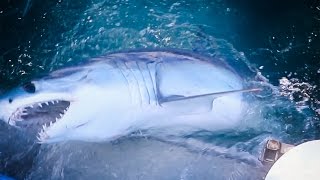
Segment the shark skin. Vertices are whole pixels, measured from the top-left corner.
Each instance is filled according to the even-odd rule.
[[[164,129],[178,132],[180,128],[188,132],[201,129],[212,131],[236,127],[246,113],[247,105],[243,97],[244,89],[244,80],[229,66],[217,60],[191,53],[171,51],[146,51],[119,52],[91,59],[83,64],[54,71],[46,76],[24,84],[2,95],[0,102],[0,119],[15,127],[34,133],[37,137],[40,143],[48,143],[72,140],[89,141],[99,142],[111,140],[135,131],[146,129]]]

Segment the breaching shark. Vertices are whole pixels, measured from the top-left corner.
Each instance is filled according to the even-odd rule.
[[[47,143],[71,140],[92,141],[106,141],[143,129],[181,127],[185,127],[189,129],[218,130],[235,127],[243,117],[248,106],[243,97],[243,92],[254,91],[258,89],[245,89],[244,80],[229,66],[221,61],[192,53],[165,50],[153,51],[144,51],[118,52],[95,58],[76,66],[64,68],[53,72],[46,76],[24,84],[4,94],[0,102],[0,119],[15,127],[35,133],[40,143]]]

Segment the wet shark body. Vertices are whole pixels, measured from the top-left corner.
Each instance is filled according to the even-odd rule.
[[[39,142],[46,143],[70,140],[97,141],[106,141],[142,129],[153,129],[160,128],[169,129],[173,127],[185,127],[190,130],[217,130],[235,127],[243,117],[247,106],[243,98],[244,80],[227,65],[219,61],[191,53],[171,51],[141,51],[139,52],[120,52],[92,59],[84,64],[55,71],[45,77],[27,83],[3,95],[0,102],[0,118],[9,124],[36,134]]]

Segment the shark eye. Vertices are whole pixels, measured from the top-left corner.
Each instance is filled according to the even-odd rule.
[[[29,93],[35,93],[36,88],[35,87],[34,83],[30,82],[28,82],[24,84],[23,87],[24,90]]]

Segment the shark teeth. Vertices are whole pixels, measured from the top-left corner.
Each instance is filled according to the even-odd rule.
[[[39,143],[40,141],[40,143],[44,141],[45,139],[49,138],[49,137],[45,130],[42,129],[38,134],[37,139]]]
[[[45,139],[49,138],[49,135],[46,133],[49,128],[50,127],[56,122],[61,119],[61,118],[63,115],[64,114],[60,114],[60,118],[56,117],[58,118],[55,118],[55,120],[51,121],[50,122],[43,125],[42,126],[42,127],[37,137],[38,143],[42,143]]]
[[[22,121],[23,119],[22,120],[21,116],[26,115],[27,115],[26,110],[25,108],[19,108],[13,113],[12,113],[8,120],[8,124],[13,125],[11,126],[15,126],[17,121]]]
[[[46,124],[42,125],[42,129],[44,132],[47,128],[47,127]]]
[[[58,117],[54,118],[56,119],[51,121],[50,122],[43,125],[42,128],[38,134],[37,138],[38,142],[39,143],[43,143],[48,137],[49,139],[49,135],[47,133],[48,129],[61,119],[69,109],[69,107],[65,107],[67,108],[62,111],[64,112],[59,113]],[[54,100],[56,101],[50,101],[48,102],[44,104],[49,104],[49,102],[52,104],[55,104],[59,102],[60,101]]]

